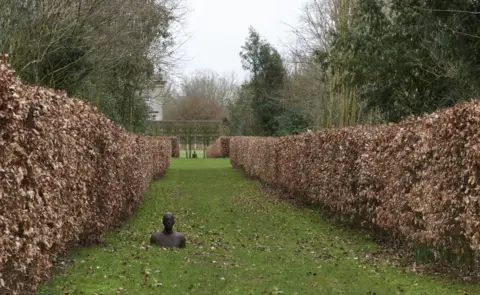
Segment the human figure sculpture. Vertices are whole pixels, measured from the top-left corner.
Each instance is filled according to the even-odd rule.
[[[193,158],[197,158],[196,150],[195,152],[194,150],[192,157]]]
[[[150,240],[151,244],[156,244],[162,247],[169,247],[186,248],[186,241],[185,236],[181,233],[173,232],[173,227],[175,223],[175,218],[173,214],[168,211],[163,217],[164,231],[160,232],[153,233]]]

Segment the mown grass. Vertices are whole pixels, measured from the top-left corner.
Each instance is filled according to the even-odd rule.
[[[193,151],[196,151],[198,159],[199,158],[204,158],[204,152],[203,150],[192,150],[192,155],[193,153]],[[187,150],[180,150],[180,158],[186,158]]]
[[[317,210],[297,208],[286,202],[278,201],[262,193],[257,182],[245,179],[241,172],[231,168],[227,159],[173,159],[171,167],[165,178],[152,184],[146,195],[145,203],[139,208],[137,215],[131,218],[120,230],[106,234],[105,244],[83,249],[72,250],[71,257],[74,261],[39,290],[38,294],[310,294],[436,294],[480,294],[480,286],[449,282],[396,269],[386,262],[372,259],[371,254],[377,247],[367,234],[337,227],[322,220]],[[167,250],[148,245],[151,232],[162,230],[161,217],[167,210],[175,213],[177,223],[174,229],[184,233],[187,238],[187,248],[182,250]]]

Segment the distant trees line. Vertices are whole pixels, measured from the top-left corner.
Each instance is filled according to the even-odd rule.
[[[391,1],[375,0],[311,0],[304,8],[300,26],[292,27],[298,41],[290,46],[290,54],[284,57],[252,28],[241,53],[244,68],[250,72],[250,79],[241,85],[237,99],[230,107],[229,127],[231,135],[280,135],[296,133],[309,129],[340,127],[362,123],[395,122],[407,116],[432,112],[440,108],[449,107],[460,101],[478,97],[480,89],[480,2],[473,0],[442,1],[438,0],[395,0]]]
[[[70,96],[81,97],[93,104],[115,121],[130,130],[142,132],[148,113],[148,108],[144,101],[136,95],[140,89],[148,86],[154,75],[163,76],[175,61],[177,45],[180,41],[177,36],[177,28],[185,16],[186,8],[182,0],[65,0],[61,1],[49,0],[2,0],[0,12],[0,52],[9,54],[9,61],[23,80],[28,83],[66,90]]]
[[[291,27],[297,41],[289,45],[289,53],[282,55],[252,27],[240,52],[241,65],[251,74],[246,81],[238,83],[233,76],[222,76],[206,69],[182,78],[178,87],[167,84],[164,118],[168,120],[223,120],[229,135],[267,135],[276,136],[299,133],[305,130],[347,126],[364,123],[395,122],[409,115],[419,115],[479,96],[480,86],[480,2],[475,0],[389,0],[310,0],[305,6],[298,26]],[[133,131],[145,132],[148,107],[135,93],[149,85],[155,76],[165,79],[169,68],[175,64],[176,51],[181,43],[176,32],[187,11],[183,0],[97,0],[65,1],[45,0],[31,1],[3,0],[0,12],[0,52],[9,53],[12,65],[26,82],[66,90],[72,96],[85,98],[118,123]]]

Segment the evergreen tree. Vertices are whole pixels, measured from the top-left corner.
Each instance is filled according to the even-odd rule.
[[[478,81],[480,77],[480,61],[477,57],[480,49],[480,18],[476,12],[480,10],[480,2],[470,0],[441,1],[431,0],[417,0],[413,1],[395,0],[387,3],[381,0],[359,0],[353,12],[351,30],[346,34],[335,34],[328,55],[320,55],[322,62],[327,61],[332,68],[342,68],[346,74],[341,82],[357,88],[362,99],[371,109],[376,108],[380,109],[387,121],[397,121],[408,115],[419,115],[452,106],[458,102],[478,96],[480,89]]]
[[[283,111],[280,102],[280,95],[284,84],[285,74],[285,70],[282,59],[277,50],[266,41],[261,39],[258,33],[252,28],[250,28],[249,36],[245,43],[240,54],[242,61],[243,69],[250,71],[251,75],[250,81],[246,83],[245,87],[249,88],[252,96],[251,105],[253,111],[255,123],[255,135],[271,136],[275,134],[279,127],[276,117],[280,116]]]

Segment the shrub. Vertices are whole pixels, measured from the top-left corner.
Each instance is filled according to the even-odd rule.
[[[35,292],[37,284],[48,276],[54,257],[76,243],[84,244],[98,241],[104,232],[118,225],[133,213],[138,204],[142,202],[144,193],[153,177],[162,177],[169,166],[171,157],[171,141],[166,138],[141,136],[127,133],[83,100],[68,98],[65,93],[39,87],[23,85],[8,68],[4,56],[0,64],[0,273],[0,294],[30,294]]]
[[[470,252],[479,253],[480,247],[480,115],[480,102],[476,100],[420,118],[411,118],[395,125],[361,126],[276,138],[248,137],[233,137],[230,142],[230,159],[233,167],[242,168],[248,176],[267,181],[281,188],[296,198],[327,207],[333,211],[349,215],[356,221],[366,223],[403,237],[413,245],[437,247],[457,253]]]
[[[229,157],[229,155],[230,137],[225,136],[221,136],[213,143],[207,147],[206,151],[207,155],[207,158],[222,158]]]
[[[180,155],[179,138],[176,136],[170,136],[168,137],[171,141],[172,157],[174,157],[178,158]]]

